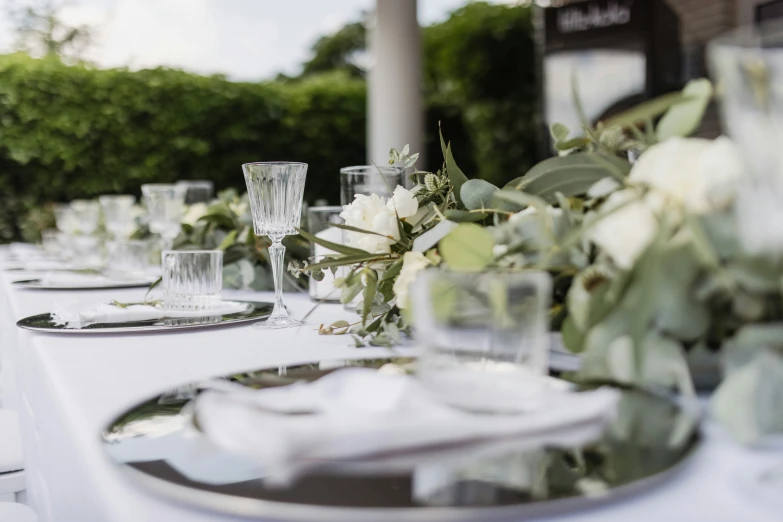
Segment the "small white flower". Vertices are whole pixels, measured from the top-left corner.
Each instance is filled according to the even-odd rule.
[[[671,138],[648,149],[635,164],[629,176],[630,181],[643,183],[660,192],[695,213],[705,213],[725,204],[730,200],[734,181],[743,174],[744,169],[736,147],[728,138],[723,137],[716,140],[710,140],[694,138]]]
[[[397,186],[391,198],[387,203],[387,206],[392,213],[398,215],[401,220],[415,215],[418,210],[418,202],[413,192],[410,191],[401,186]]]
[[[588,233],[589,239],[605,252],[614,262],[617,266],[625,270],[631,269],[639,257],[655,237],[657,226],[656,212],[661,203],[653,198],[638,199],[638,193],[632,189],[626,189],[614,193],[609,196],[601,209],[601,214],[606,214],[598,217],[598,222],[594,224]]]
[[[409,305],[409,289],[411,284],[416,278],[418,272],[433,264],[433,263],[420,252],[415,252],[411,251],[404,254],[402,268],[393,285],[393,290],[396,297],[396,304],[401,309],[406,309]]]
[[[207,213],[208,207],[206,203],[201,202],[193,204],[186,208],[184,215],[182,219],[182,223],[192,226],[196,225],[197,221]]]

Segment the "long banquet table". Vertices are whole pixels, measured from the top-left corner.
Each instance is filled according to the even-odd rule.
[[[348,336],[318,336],[317,325],[349,317],[339,305],[322,305],[310,317],[307,328],[259,332],[248,325],[158,334],[120,335],[66,335],[46,334],[16,329],[15,322],[20,318],[49,311],[52,302],[76,299],[115,299],[129,302],[143,297],[144,289],[102,290],[75,292],[33,290],[14,287],[12,282],[24,278],[25,273],[0,272],[2,290],[3,406],[17,409],[21,414],[28,487],[28,500],[43,522],[216,522],[236,519],[183,507],[147,494],[125,480],[103,454],[98,435],[107,423],[124,409],[160,392],[193,380],[268,366],[358,355]],[[664,484],[619,501],[581,511],[563,513],[546,520],[578,522],[677,521],[780,521],[780,514],[760,502],[742,487],[740,477],[783,458],[780,452],[744,449],[732,442],[724,431],[708,421],[704,428],[706,442],[686,464]],[[295,315],[301,316],[313,306],[305,295],[288,295],[285,299]],[[271,293],[228,293],[229,297],[271,301]],[[361,348],[369,356],[389,354],[386,348]]]

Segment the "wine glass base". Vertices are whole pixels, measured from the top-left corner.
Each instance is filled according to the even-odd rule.
[[[297,327],[305,325],[305,322],[289,317],[282,317],[280,318],[270,318],[264,321],[253,324],[253,328],[263,330],[280,329]]]

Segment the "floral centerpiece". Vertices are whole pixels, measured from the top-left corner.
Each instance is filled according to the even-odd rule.
[[[408,289],[419,269],[445,269],[475,271],[501,266],[511,270],[547,270],[553,278],[552,330],[560,331],[566,348],[582,354],[582,368],[575,378],[585,381],[607,381],[646,388],[673,389],[690,396],[694,394],[693,376],[700,377],[699,361],[716,359],[709,354],[720,351],[726,376],[713,398],[714,413],[742,440],[753,440],[768,432],[783,431],[783,418],[772,399],[783,387],[783,298],[781,291],[783,268],[780,259],[763,254],[754,242],[753,224],[737,212],[734,197],[746,171],[732,141],[687,138],[697,129],[714,92],[709,80],[690,82],[682,92],[666,95],[591,126],[583,115],[582,134],[574,137],[564,125],[554,124],[551,131],[558,155],[534,166],[526,175],[500,188],[480,179],[469,179],[456,164],[450,147],[441,139],[445,163],[437,172],[414,171],[415,187],[410,191],[399,186],[388,201],[376,196],[359,196],[342,211],[349,244],[328,243],[303,231],[301,235],[335,251],[335,255],[312,265],[291,263],[291,273],[322,277],[323,271],[346,267],[347,272],[335,280],[345,304],[358,299],[360,319],[353,324],[343,321],[322,329],[322,333],[351,333],[359,344],[392,345],[410,328]],[[415,167],[416,155],[391,150],[391,162]]]

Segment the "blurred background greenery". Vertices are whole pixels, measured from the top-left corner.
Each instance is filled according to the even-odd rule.
[[[231,82],[221,76],[201,76],[163,67],[135,72],[124,69],[98,69],[79,60],[79,52],[89,41],[88,29],[79,27],[40,31],[40,17],[48,17],[48,28],[60,25],[54,14],[21,11],[16,25],[21,52],[0,56],[0,241],[33,240],[40,229],[51,225],[47,204],[109,193],[139,193],[141,183],[197,179],[213,180],[218,190],[233,187],[244,190],[240,164],[261,159],[295,160],[310,163],[305,199],[339,202],[338,168],[366,162],[366,91],[364,72],[355,58],[365,46],[364,25],[358,21],[318,40],[299,77],[279,76],[274,80],[255,83]],[[439,121],[465,173],[500,184],[524,174],[536,158],[536,92],[531,7],[474,2],[454,11],[446,20],[423,28],[424,80],[427,113],[427,169],[438,169],[441,156],[437,128]],[[26,52],[33,48],[43,49],[44,58],[33,58]]]

